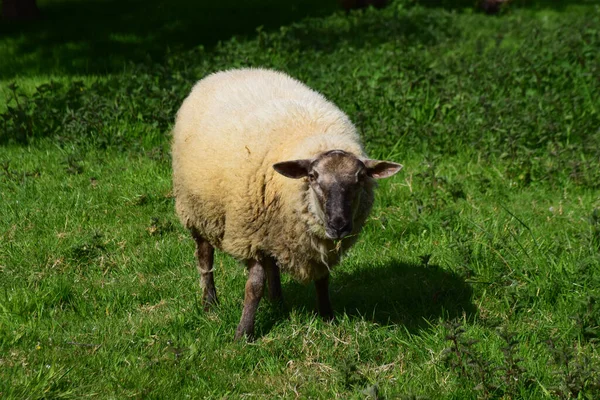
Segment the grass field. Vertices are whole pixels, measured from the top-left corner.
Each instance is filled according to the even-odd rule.
[[[595,1],[515,2],[499,16],[486,16],[467,7],[473,2],[397,0],[383,10],[337,11],[336,3],[255,0],[240,7],[228,0],[211,6],[198,2],[131,2],[120,11],[114,1],[39,1],[45,18],[39,22],[0,25],[0,353],[0,399],[109,398],[199,398],[482,399],[600,398],[600,43],[600,6]],[[234,259],[217,252],[215,280],[222,304],[213,312],[202,311],[192,240],[174,216],[170,177],[169,130],[180,103],[196,80],[215,70],[244,66],[264,66],[286,71],[326,95],[348,113],[361,132],[370,156],[404,163],[404,171],[379,186],[376,205],[359,242],[333,274],[330,290],[337,320],[325,324],[315,314],[314,289],[283,277],[284,311],[263,301],[258,314],[256,342],[232,341],[241,313],[245,271]]]

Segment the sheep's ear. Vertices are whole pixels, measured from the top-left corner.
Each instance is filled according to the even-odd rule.
[[[298,179],[307,176],[310,170],[311,160],[304,159],[302,160],[295,160],[280,162],[273,165],[273,168],[279,173],[287,177],[294,179]]]
[[[392,176],[398,172],[403,168],[403,165],[391,162],[386,161],[372,160],[368,159],[363,161],[367,169],[367,174],[371,177],[375,179],[379,179],[386,178]]]

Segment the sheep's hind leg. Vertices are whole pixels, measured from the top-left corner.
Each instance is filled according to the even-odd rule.
[[[258,260],[248,260],[247,265],[249,274],[245,289],[244,306],[241,319],[235,334],[235,339],[238,340],[245,336],[252,341],[254,333],[255,316],[260,301],[263,295],[265,279],[265,269]]]
[[[197,268],[200,275],[200,282],[203,293],[202,299],[204,310],[207,311],[214,305],[218,304],[218,302],[214,280],[213,273],[214,249],[212,245],[199,234],[196,230],[192,229],[192,235],[196,243],[196,249],[195,253],[197,260]]]
[[[263,262],[266,273],[267,280],[268,286],[268,292],[269,298],[272,302],[279,303],[283,302],[282,290],[281,285],[280,271],[279,267],[276,262],[276,260],[271,257],[265,257]]]
[[[319,314],[322,318],[329,321],[333,320],[334,316],[333,311],[330,300],[329,293],[329,275],[327,275],[321,279],[315,280],[315,284],[316,292]]]

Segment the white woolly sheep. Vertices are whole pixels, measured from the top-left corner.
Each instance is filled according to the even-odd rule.
[[[177,215],[190,231],[196,243],[196,254],[205,310],[218,301],[212,272],[215,247],[245,262],[249,272],[241,321],[237,328],[235,338],[252,337],[256,310],[263,293],[266,276],[270,299],[282,301],[279,267],[301,282],[315,281],[319,313],[322,317],[332,319],[333,315],[328,292],[329,274],[342,255],[354,242],[372,206],[374,179],[391,176],[402,168],[400,164],[367,159],[355,128],[347,116],[332,103],[300,82],[282,73],[263,69],[238,69],[212,74],[196,84],[178,112],[173,133],[172,151],[174,191]]]

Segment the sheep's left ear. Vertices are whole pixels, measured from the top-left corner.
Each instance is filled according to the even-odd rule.
[[[300,160],[295,160],[280,162],[273,165],[273,168],[279,173],[285,176],[293,179],[297,179],[302,178],[307,176],[310,170],[311,160],[305,159]]]
[[[386,161],[372,160],[368,159],[363,161],[367,169],[367,174],[371,177],[375,179],[379,179],[386,178],[392,176],[398,172],[403,168],[403,165],[391,162]]]

